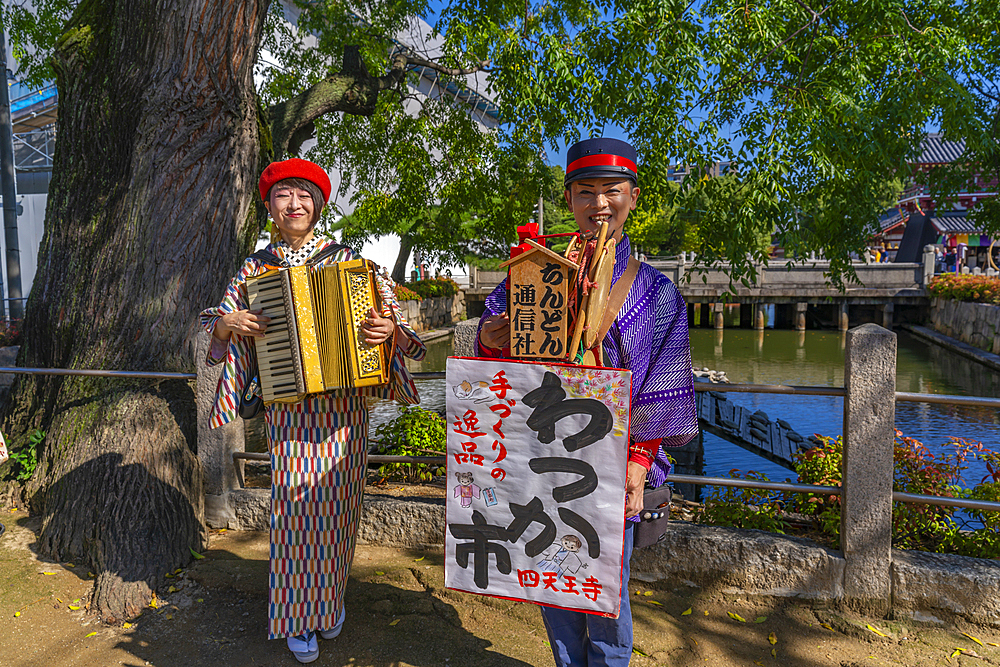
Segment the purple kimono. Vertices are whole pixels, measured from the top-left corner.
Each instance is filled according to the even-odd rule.
[[[655,487],[662,485],[672,466],[661,448],[683,446],[698,434],[698,430],[688,329],[686,304],[675,285],[665,275],[643,262],[619,313],[601,344],[606,366],[628,370],[632,372],[630,433],[633,443],[662,438],[661,447],[647,476],[647,483]],[[506,311],[508,300],[506,280],[490,294],[486,301],[486,310],[480,324],[488,317]],[[630,240],[625,234],[617,246],[612,286],[626,270],[631,251]]]

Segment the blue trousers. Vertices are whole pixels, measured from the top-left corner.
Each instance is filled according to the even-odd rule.
[[[557,667],[625,667],[630,663],[633,641],[633,631],[628,584],[630,571],[629,562],[633,547],[633,522],[627,522],[624,534],[624,553],[620,613],[617,619],[548,607],[540,607]]]

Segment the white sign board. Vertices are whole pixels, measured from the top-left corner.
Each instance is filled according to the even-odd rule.
[[[630,373],[623,370],[501,360],[449,358],[447,363],[448,477],[445,582],[447,588],[616,617],[620,606],[624,519],[624,486],[629,433]]]

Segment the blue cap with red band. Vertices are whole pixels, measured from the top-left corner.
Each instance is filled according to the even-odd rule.
[[[637,180],[637,154],[634,148],[626,142],[617,139],[601,137],[583,140],[570,147],[567,153],[567,164],[565,180],[566,188],[572,182],[588,178],[605,178],[622,177],[630,179],[634,184]]]

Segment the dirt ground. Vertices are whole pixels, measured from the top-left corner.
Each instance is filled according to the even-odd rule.
[[[22,512],[5,510],[0,516],[8,531],[0,538],[0,665],[38,667],[56,665],[190,666],[297,665],[281,641],[266,640],[267,534],[215,530],[205,557],[179,572],[157,593],[156,606],[125,626],[104,626],[87,614],[90,575],[81,564],[47,562],[34,552],[37,522]],[[1000,665],[1000,630],[968,626],[943,628],[859,618],[790,601],[754,601],[682,591],[660,590],[631,583],[635,628],[635,667],[662,665],[853,667],[873,665]],[[315,665],[351,667],[503,667],[552,665],[552,661],[537,607],[454,592],[443,589],[442,552],[359,546],[347,591],[347,622],[338,640],[320,642],[321,655]],[[959,647],[968,652],[952,656]],[[981,640],[982,646],[961,632]],[[880,637],[869,626],[889,636]]]

